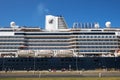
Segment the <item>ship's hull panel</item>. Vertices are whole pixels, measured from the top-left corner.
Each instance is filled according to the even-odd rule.
[[[50,58],[0,58],[0,70],[50,70],[48,69],[55,70],[60,70],[64,69],[69,70],[89,70],[104,69],[112,69],[117,70],[115,69],[120,69],[120,57],[63,57],[65,58],[57,57],[52,57]]]

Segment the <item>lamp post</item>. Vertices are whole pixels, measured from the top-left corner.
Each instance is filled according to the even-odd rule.
[[[77,55],[76,58],[76,71],[78,71],[78,64]]]
[[[71,71],[71,65],[69,65],[69,71]]]
[[[34,64],[33,68],[34,66],[34,72],[33,72],[35,75],[35,55],[34,57],[34,61],[33,66]]]
[[[5,60],[3,56],[2,60],[3,58],[2,68],[3,72],[5,70],[6,72]]]

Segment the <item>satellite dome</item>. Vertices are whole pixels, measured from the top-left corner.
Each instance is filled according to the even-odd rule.
[[[16,26],[16,23],[12,21],[11,23],[10,21],[10,27],[13,28]]]
[[[109,28],[111,27],[111,22],[109,21],[108,20],[105,24],[106,27]]]

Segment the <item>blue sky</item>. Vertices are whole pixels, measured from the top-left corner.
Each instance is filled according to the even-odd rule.
[[[11,21],[15,21],[17,25],[22,26],[39,26],[43,28],[44,28],[45,20],[45,15],[49,14],[54,15],[63,15],[69,27],[72,27],[73,23],[76,22],[99,22],[100,26],[103,27],[106,21],[111,21],[113,27],[119,27],[120,25],[120,0],[0,0],[0,26],[4,27],[5,26],[9,26],[9,24]]]

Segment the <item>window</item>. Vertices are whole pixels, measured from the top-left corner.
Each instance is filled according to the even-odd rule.
[[[89,36],[86,37],[89,38]]]
[[[100,36],[97,37],[100,38]]]
[[[93,36],[90,37],[93,38]]]
[[[108,36],[105,36],[105,38],[108,38]]]

